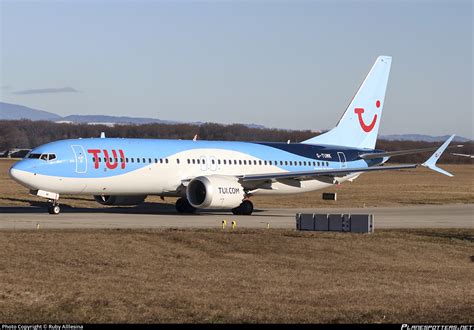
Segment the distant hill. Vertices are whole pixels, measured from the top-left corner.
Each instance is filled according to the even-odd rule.
[[[438,136],[434,136],[418,134],[396,134],[394,135],[382,135],[381,134],[380,139],[391,141],[413,141],[434,142],[439,142],[444,141],[451,135]],[[460,136],[456,136],[453,141],[460,142],[468,142],[472,140]]]
[[[147,118],[120,116],[96,115],[71,115],[63,117],[46,111],[34,109],[24,106],[8,103],[0,102],[0,120],[13,120],[26,119],[34,121],[38,120],[42,120],[58,122],[84,123],[91,124],[111,124],[112,127],[115,124],[131,124],[136,125],[157,123],[155,124],[182,124],[186,122],[164,120],[153,118]],[[384,135],[380,136],[380,140],[397,141],[411,141],[438,142],[446,140],[449,136],[434,136],[418,134],[403,134],[401,135]],[[269,129],[262,125],[254,124],[243,124],[249,128],[264,129]],[[455,139],[456,142],[469,142],[469,139],[458,136]],[[204,122],[188,122],[185,124],[192,124],[200,126]]]
[[[48,120],[50,121],[61,120],[61,116],[46,111],[40,110],[35,109],[20,105],[0,102],[0,119],[5,120],[18,120],[22,119],[37,120]]]
[[[105,123],[128,124],[147,124],[152,123],[171,124],[175,124],[179,122],[173,121],[169,121],[151,118],[145,118],[121,116],[94,115],[70,115],[65,117],[62,117],[61,121],[70,121],[76,123]]]
[[[39,120],[72,123],[101,124],[113,125],[114,124],[132,124],[136,125],[149,124],[179,124],[184,122],[177,121],[163,120],[155,118],[119,116],[97,115],[71,115],[62,117],[53,113],[48,112],[10,103],[0,102],[0,120],[15,120],[26,119],[34,121]],[[243,124],[250,128],[259,128],[264,129],[266,126],[255,124]],[[200,126],[205,123],[201,122],[187,122],[186,123]]]

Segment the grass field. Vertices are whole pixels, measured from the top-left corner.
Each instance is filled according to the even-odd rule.
[[[436,204],[459,203],[474,203],[474,165],[442,165],[440,166],[453,173],[454,177],[448,177],[424,168],[418,168],[414,170],[392,171],[388,172],[368,173],[362,175],[352,183],[348,182],[326,189],[325,191],[338,193],[338,201],[323,201],[321,197],[322,191],[318,191],[301,194],[280,196],[254,196],[252,199],[257,208],[274,207],[305,207],[309,208],[326,207],[355,207],[374,206],[390,206],[414,204]],[[14,162],[9,160],[0,160],[0,206],[27,206],[33,203],[43,203],[44,199],[28,195],[28,190],[9,178],[7,170]],[[61,203],[75,207],[96,208],[101,206],[91,196],[61,196]],[[157,196],[151,196],[145,201],[151,203],[164,203]],[[167,197],[166,202],[174,204],[175,199]]]
[[[169,230],[65,230],[3,231],[0,235],[0,323],[101,322],[295,322],[418,323],[474,323],[474,293],[472,287],[474,275],[473,251],[474,229],[442,230],[380,230],[373,234],[313,233],[284,230]]]
[[[375,234],[312,233],[289,230],[150,230],[0,230],[0,323],[26,323],[173,322],[184,323],[195,322],[232,323],[236,322],[289,323],[470,323],[474,322],[474,292],[471,285],[474,274],[473,227],[466,229],[377,230]],[[355,181],[326,190],[338,192],[338,201],[321,201],[321,191],[290,196],[254,197],[257,207],[351,207],[420,204],[473,203],[474,165],[444,165],[455,177],[449,178],[425,169],[365,174]],[[45,201],[29,195],[27,190],[11,180],[6,174],[13,161],[0,160],[0,206],[27,206]],[[94,208],[101,207],[89,196],[62,196],[61,203],[75,207]],[[158,197],[148,197],[147,203],[162,203]]]

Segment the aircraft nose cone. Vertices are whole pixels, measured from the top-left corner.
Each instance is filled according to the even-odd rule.
[[[15,165],[12,166],[9,171],[9,174],[12,179],[17,180],[17,179],[19,176],[19,170],[15,168],[16,163]]]
[[[27,172],[22,169],[21,168],[21,162],[18,162],[11,167],[9,171],[9,174],[12,179],[23,185],[26,185],[28,180],[28,172]]]

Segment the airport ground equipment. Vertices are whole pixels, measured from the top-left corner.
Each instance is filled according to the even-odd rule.
[[[332,200],[336,201],[337,199],[337,193],[331,193],[325,192],[323,193],[322,194],[322,199],[325,200]]]
[[[370,233],[374,232],[374,214],[319,214],[311,213],[313,214],[296,213],[296,229],[303,231],[325,231],[342,232],[365,233]]]

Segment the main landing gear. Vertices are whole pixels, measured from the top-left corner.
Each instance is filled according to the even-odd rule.
[[[254,209],[253,204],[250,200],[246,199],[237,207],[231,210],[234,215],[251,215]]]
[[[176,205],[176,210],[180,213],[190,213],[188,214],[194,213],[196,212],[196,208],[192,206],[186,198],[179,198],[176,202],[175,207]]]
[[[234,215],[251,215],[254,209],[253,204],[250,200],[246,199],[237,207],[231,210]],[[187,199],[183,197],[184,198],[179,198],[176,202],[175,206],[177,211],[180,213],[184,213],[191,214],[196,212],[196,208],[191,205]]]
[[[49,214],[56,215],[60,213],[60,208],[59,204],[57,200],[48,200],[48,210]]]

